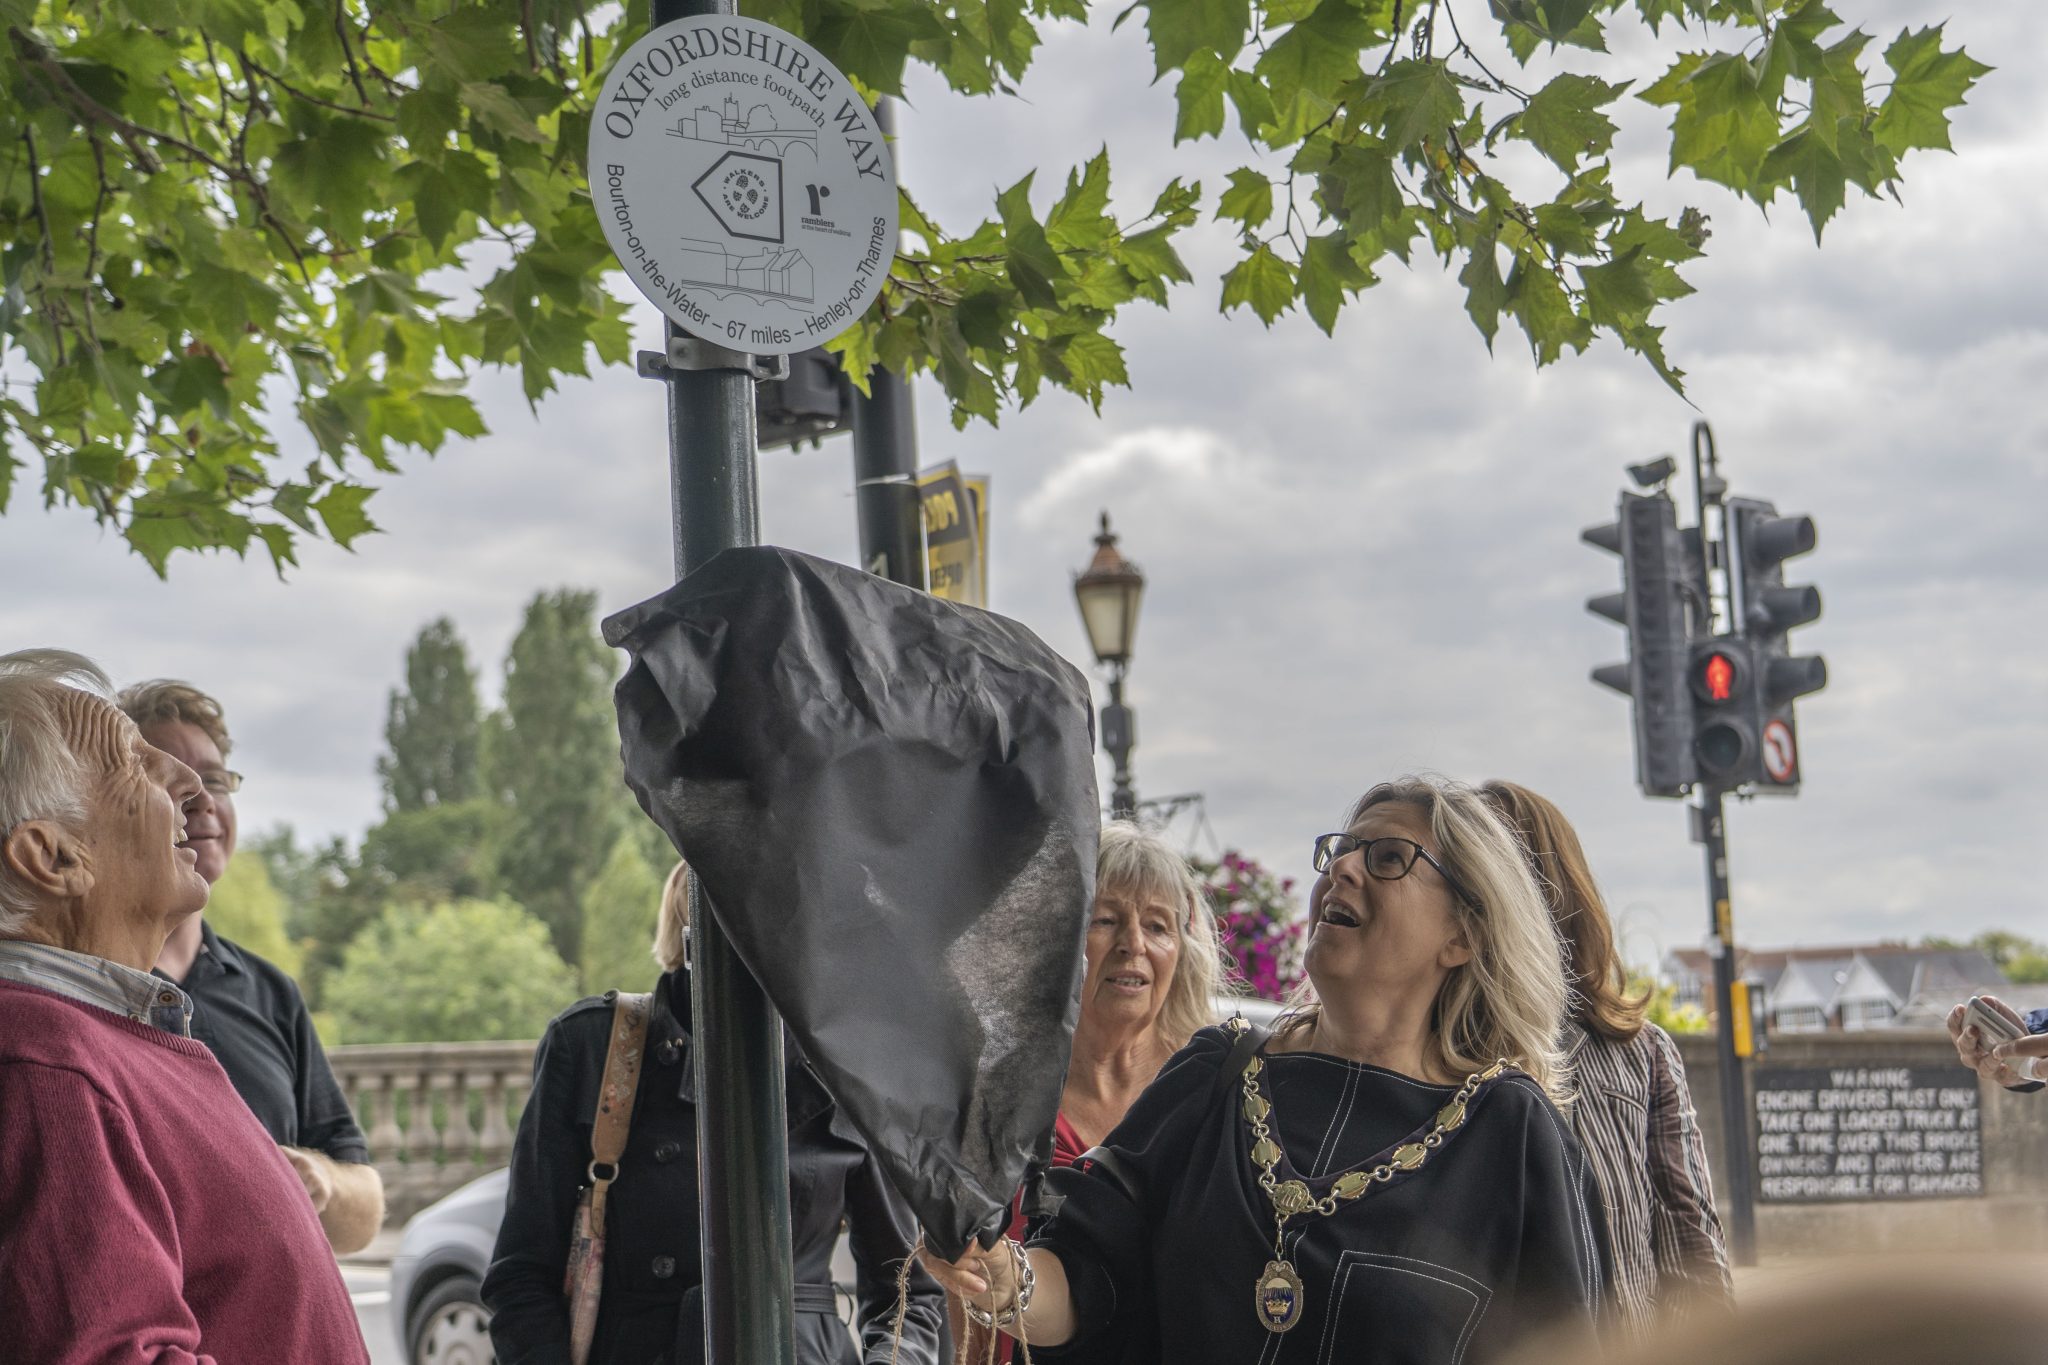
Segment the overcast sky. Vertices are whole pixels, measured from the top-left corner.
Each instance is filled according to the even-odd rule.
[[[1948,36],[1998,66],[1955,119],[1956,156],[1917,152],[1906,163],[1905,207],[1855,199],[1820,248],[1790,200],[1766,219],[1715,186],[1664,178],[1663,110],[1624,100],[1616,183],[1660,214],[1694,203],[1712,215],[1711,257],[1685,271],[1701,293],[1666,310],[1667,342],[1697,411],[1612,343],[1537,373],[1510,327],[1490,358],[1451,279],[1422,257],[1350,307],[1331,341],[1297,315],[1270,329],[1215,312],[1230,243],[1212,234],[1185,250],[1197,278],[1163,311],[1138,305],[1118,326],[1134,382],[1094,413],[1058,394],[992,428],[953,432],[933,386],[920,393],[923,456],[993,475],[992,604],[1085,662],[1070,586],[1104,508],[1149,580],[1132,679],[1141,795],[1201,792],[1216,839],[1303,874],[1308,844],[1373,780],[1416,768],[1519,779],[1556,798],[1580,826],[1636,959],[1699,940],[1705,918],[1700,860],[1679,805],[1635,792],[1625,701],[1587,681],[1589,667],[1620,656],[1621,633],[1582,603],[1618,586],[1617,562],[1578,543],[1579,529],[1610,517],[1625,464],[1683,449],[1695,417],[1711,419],[1732,491],[1817,517],[1821,547],[1791,577],[1821,585],[1827,614],[1796,638],[1828,658],[1831,685],[1799,707],[1806,784],[1800,797],[1732,806],[1729,824],[1738,934],[1761,945],[2013,929],[2048,937],[2041,772],[2048,764],[2048,550],[2038,527],[2048,489],[2048,277],[2041,266],[2048,90],[2033,69],[2048,52],[2033,5],[1955,5]],[[96,655],[119,677],[185,675],[223,698],[237,739],[245,829],[288,820],[306,834],[357,833],[375,817],[382,716],[410,637],[435,614],[456,619],[492,690],[524,600],[544,586],[591,586],[612,611],[668,585],[663,394],[621,369],[568,385],[530,417],[512,378],[486,377],[477,389],[493,434],[410,466],[370,504],[385,532],[348,553],[313,545],[285,584],[258,560],[179,558],[166,585],[76,509],[46,515],[23,486],[0,529],[0,646],[65,645]],[[1106,142],[1122,207],[1142,209],[1171,175],[1220,180],[1255,157],[1239,137],[1171,151],[1172,87],[1153,87],[1140,24],[1112,35],[1105,16],[1051,33],[1019,100],[965,101],[920,78],[901,122],[903,176],[940,220],[965,231],[1003,187],[1036,165],[1042,193]],[[845,438],[817,450],[763,456],[763,538],[850,562],[856,545]],[[1954,0],[1875,0],[1842,8],[1888,43],[1901,26],[1940,22]],[[650,306],[639,313],[644,345],[659,332]]]

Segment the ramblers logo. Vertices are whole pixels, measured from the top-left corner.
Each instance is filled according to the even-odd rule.
[[[760,173],[748,167],[741,166],[731,169],[723,180],[720,193],[726,208],[737,217],[750,222],[759,219],[768,209],[771,197],[767,182]]]

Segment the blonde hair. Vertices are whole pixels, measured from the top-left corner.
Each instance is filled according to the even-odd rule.
[[[108,676],[91,660],[70,651],[44,648],[16,651],[0,657],[0,841],[22,824],[45,819],[75,829],[87,818],[87,774],[72,746],[72,729],[62,714],[67,692],[84,692],[111,706],[114,692]],[[0,937],[19,936],[36,904],[0,864]]]
[[[189,683],[173,679],[153,679],[120,690],[116,703],[139,728],[166,722],[179,722],[192,725],[209,736],[224,760],[233,746],[224,719],[223,709],[218,701]]]
[[[1567,1017],[1569,990],[1550,916],[1518,840],[1476,789],[1432,775],[1413,775],[1376,785],[1354,804],[1345,822],[1347,828],[1374,806],[1396,804],[1411,807],[1426,818],[1438,856],[1467,896],[1451,892],[1451,913],[1473,957],[1448,975],[1432,1004],[1428,1061],[1443,1074],[1463,1077],[1503,1058],[1523,1069],[1561,1106],[1571,1097],[1559,1034]],[[1320,1007],[1306,982],[1297,1008],[1281,1025],[1286,1032],[1309,1025]]]
[[[688,964],[688,947],[690,872],[686,863],[678,860],[667,879],[663,889],[652,951],[653,957],[666,973],[683,969]]]
[[[1159,895],[1178,910],[1176,917],[1181,952],[1156,1024],[1162,1037],[1177,1051],[1201,1028],[1214,1022],[1212,999],[1224,977],[1214,916],[1186,859],[1163,840],[1126,821],[1110,821],[1101,828],[1096,878],[1096,896],[1111,892]]]

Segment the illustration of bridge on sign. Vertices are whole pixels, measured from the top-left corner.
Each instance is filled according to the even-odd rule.
[[[670,136],[760,151],[771,151],[785,157],[793,146],[802,145],[817,153],[817,132],[815,128],[786,129],[776,126],[774,112],[765,104],[756,104],[742,116],[737,98],[727,95],[720,110],[704,105],[679,118],[675,126],[667,130]]]

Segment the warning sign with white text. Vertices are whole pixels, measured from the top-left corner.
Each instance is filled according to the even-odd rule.
[[[1764,1068],[1755,1074],[1755,1125],[1759,1198],[1764,1202],[1823,1202],[1972,1197],[1983,1195],[1979,1093],[1975,1081],[1952,1067]]]

